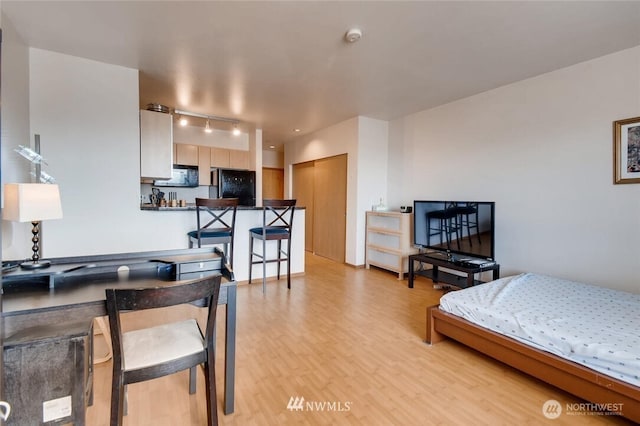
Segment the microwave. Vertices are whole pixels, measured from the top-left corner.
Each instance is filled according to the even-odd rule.
[[[163,187],[196,187],[199,185],[198,166],[192,166],[174,165],[172,171],[172,178],[165,180],[154,180],[153,185]]]

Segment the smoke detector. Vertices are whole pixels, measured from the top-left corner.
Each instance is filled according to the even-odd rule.
[[[353,29],[349,29],[345,35],[345,40],[350,43],[352,43],[356,42],[360,40],[362,36],[362,32],[361,30],[356,28],[351,28]]]

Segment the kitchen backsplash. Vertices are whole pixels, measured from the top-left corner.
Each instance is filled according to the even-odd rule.
[[[195,198],[210,198],[210,186],[200,186],[195,188],[181,187],[156,187],[165,194],[164,198],[168,200],[169,196],[168,197],[169,192],[176,193],[176,200],[186,200],[187,203],[195,203]],[[152,188],[154,188],[153,184],[140,184],[141,204],[147,204],[151,203]]]

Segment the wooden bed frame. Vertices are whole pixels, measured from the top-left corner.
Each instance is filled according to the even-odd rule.
[[[426,343],[435,344],[449,337],[530,375],[590,402],[598,404],[617,403],[622,405],[621,414],[626,417],[640,424],[640,388],[595,371],[547,352],[531,347],[512,339],[476,325],[460,317],[444,312],[438,305],[427,307]]]

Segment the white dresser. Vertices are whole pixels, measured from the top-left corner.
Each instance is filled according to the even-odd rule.
[[[413,234],[413,214],[388,211],[366,211],[366,268],[368,269],[371,265],[398,273],[398,279],[403,279],[404,273],[408,272],[408,256],[419,251],[412,246]]]

